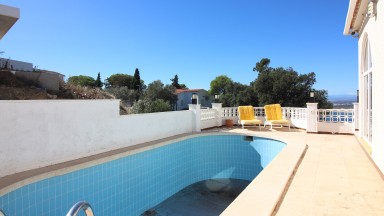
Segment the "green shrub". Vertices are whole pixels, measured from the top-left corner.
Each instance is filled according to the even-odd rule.
[[[107,88],[112,87],[121,87],[125,86],[129,88],[130,89],[134,89],[133,86],[133,76],[126,74],[113,74],[105,80],[105,85]]]
[[[131,89],[125,86],[121,87],[112,87],[105,89],[107,92],[115,96],[118,99],[122,99],[120,100],[132,102],[136,100],[136,98],[138,95],[139,94],[138,91]]]
[[[78,75],[80,76],[73,76],[68,78],[68,84],[74,85],[77,86],[81,86],[86,87],[84,86],[94,87],[95,83],[95,79],[91,77],[82,75]]]
[[[171,107],[170,103],[161,99],[152,100],[146,99],[142,100],[139,100],[133,104],[135,105],[132,106],[132,113],[146,113],[161,112],[170,111],[172,110]]]

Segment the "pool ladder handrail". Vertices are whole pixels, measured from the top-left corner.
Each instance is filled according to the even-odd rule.
[[[3,212],[4,211],[0,209],[0,216],[5,216],[7,215]]]
[[[84,211],[86,216],[94,216],[94,214],[91,207],[89,203],[85,201],[81,201],[72,206],[72,207],[66,215],[67,216],[77,216],[81,209],[82,210]]]

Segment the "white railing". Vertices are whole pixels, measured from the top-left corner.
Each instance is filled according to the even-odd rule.
[[[318,109],[317,112],[318,131],[322,132],[341,133],[353,133],[355,130],[355,116],[354,109]]]
[[[318,113],[317,118],[318,116],[318,122],[335,123],[353,123],[354,121],[354,110],[352,109],[318,109]]]
[[[315,124],[317,128],[316,132],[346,133],[353,133],[357,128],[355,120],[358,119],[356,109],[316,109],[316,117],[312,120],[308,119],[308,108],[286,107],[282,107],[283,114],[285,118],[291,120],[292,126],[299,128],[306,129],[311,122]],[[223,126],[226,119],[232,119],[236,125],[237,124],[238,118],[238,114],[237,107],[223,107],[220,112]],[[263,107],[254,107],[255,116],[263,122],[265,121],[265,113]]]
[[[217,121],[218,111],[214,109],[201,109],[201,129],[204,129],[214,127],[218,125]]]
[[[299,120],[306,120],[307,118],[307,108],[303,108],[289,107],[282,107],[283,115],[288,119],[294,120],[292,119]]]
[[[260,117],[262,117],[265,121],[265,114],[264,107],[254,107],[254,110],[255,116]]]
[[[225,124],[225,120],[228,119],[232,119],[235,125],[236,123],[237,125],[238,119],[238,107],[223,107],[221,113],[222,124]]]
[[[306,115],[307,110],[306,108],[284,107],[282,108],[283,114],[286,118],[291,120],[293,126],[296,127],[305,129],[306,127],[307,120]],[[222,118],[225,119],[233,119],[235,123],[237,123],[238,117],[238,110],[237,112],[238,107],[223,107],[222,110]],[[265,114],[264,107],[254,107],[254,110],[255,116],[263,122],[265,121]]]
[[[222,117],[224,118],[228,118],[237,117],[238,115],[238,108],[236,107],[223,107],[222,110]]]
[[[286,107],[285,107],[282,107],[283,115],[284,115],[286,119],[290,119],[293,126],[304,129],[306,129],[307,125],[307,108]]]

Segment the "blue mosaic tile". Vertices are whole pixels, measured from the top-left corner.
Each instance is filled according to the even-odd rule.
[[[254,136],[253,141],[247,141],[243,136],[233,135],[218,135],[216,136],[203,136],[185,140],[143,152],[63,175],[54,177],[30,184],[4,195],[0,197],[0,208],[8,215],[65,215],[75,202],[83,200],[88,201],[92,207],[95,215],[138,215],[151,207],[156,205],[183,188],[198,181],[214,178],[232,178],[248,180],[253,180],[286,145],[281,142]]]

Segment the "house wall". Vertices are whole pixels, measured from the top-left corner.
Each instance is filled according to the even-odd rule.
[[[364,93],[363,89],[362,62],[364,47],[364,38],[367,36],[370,42],[371,47],[372,65],[372,102],[373,100],[372,109],[373,122],[372,125],[372,140],[371,144],[372,150],[372,158],[381,170],[384,173],[384,135],[382,135],[384,126],[384,114],[383,110],[384,104],[384,87],[383,83],[384,77],[384,1],[377,1],[377,15],[374,17],[369,19],[364,27],[362,32],[360,32],[360,36],[358,44],[359,54],[359,74],[358,72],[359,80],[360,98],[359,114],[361,118],[359,124],[360,131],[358,136],[362,137],[364,132],[362,132],[364,121],[366,121],[363,114],[364,106],[363,101]]]
[[[7,64],[7,69],[17,70],[24,71],[33,71],[33,64],[31,63],[19,61],[9,59],[1,58],[0,59],[0,68],[5,68],[6,64]],[[6,63],[8,62],[8,64]]]
[[[181,93],[177,95],[178,97],[177,106],[177,110],[189,109],[188,108],[188,104],[191,104],[191,101],[192,93],[188,92],[184,92],[186,93]]]
[[[212,102],[213,98],[212,96],[208,95],[208,92],[203,90],[198,92],[199,102],[200,103],[202,107],[210,107],[212,106]]]
[[[207,91],[201,90],[202,91],[194,92],[186,92],[180,93],[178,94],[177,109],[178,110],[188,109],[188,104],[191,104],[192,93],[197,93],[198,97],[198,104],[201,104],[202,107],[211,107],[213,98],[212,97],[208,95]]]
[[[15,76],[19,78],[28,82],[32,82],[33,84],[37,84],[39,87],[44,88],[50,90],[59,90],[60,84],[63,80],[63,75],[56,73],[50,73],[38,71],[22,72],[24,71],[15,71]]]
[[[34,100],[32,101],[0,101],[0,165],[0,177],[23,171],[63,162],[112,150],[185,133],[189,133],[193,131],[194,120],[192,111],[168,112],[119,116],[119,100]]]

